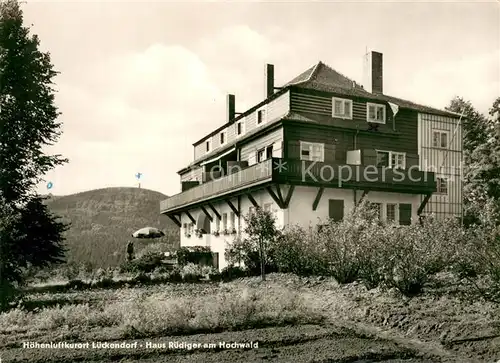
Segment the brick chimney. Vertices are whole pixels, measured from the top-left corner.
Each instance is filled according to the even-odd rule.
[[[274,65],[272,64],[266,64],[265,73],[265,80],[266,98],[268,98],[274,94]]]
[[[227,96],[226,102],[227,118],[227,122],[229,122],[235,118],[235,95],[229,94]]]
[[[383,94],[383,54],[375,51],[371,51],[365,55],[364,64],[364,89],[372,93]]]

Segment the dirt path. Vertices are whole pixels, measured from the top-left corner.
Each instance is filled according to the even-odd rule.
[[[130,362],[209,362],[315,362],[400,362],[412,363],[435,362],[457,362],[456,357],[447,356],[428,352],[420,352],[416,349],[397,342],[358,336],[349,330],[332,326],[324,327],[312,325],[305,326],[257,329],[235,332],[226,332],[218,334],[209,334],[122,341],[116,343],[127,342],[131,344],[137,342],[137,348],[79,349],[28,349],[20,347],[6,350],[1,353],[2,362],[28,362],[32,363],[49,362],[53,363],[86,362],[107,362],[111,361]],[[181,349],[168,349],[168,343],[216,344],[211,348]],[[220,342],[230,343],[235,342],[240,343],[251,342],[258,343],[258,347],[246,349],[222,348],[218,346]],[[157,348],[147,347],[147,344],[157,344]],[[163,343],[167,347],[160,347]]]

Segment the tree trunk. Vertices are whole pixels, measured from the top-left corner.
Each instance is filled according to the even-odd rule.
[[[260,257],[261,273],[261,277],[262,281],[265,281],[265,268],[264,249],[264,245],[262,239],[259,241]]]

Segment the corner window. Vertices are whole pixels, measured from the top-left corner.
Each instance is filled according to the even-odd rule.
[[[332,116],[334,117],[348,119],[352,119],[352,101],[347,99],[337,98],[332,98]]]
[[[300,141],[300,159],[308,161],[315,161],[324,162],[324,144],[320,143],[312,143]]]
[[[212,147],[211,139],[210,139],[206,141],[205,144],[206,153],[209,153],[211,151]]]
[[[432,137],[432,146],[436,148],[448,148],[448,138],[449,134],[448,131],[440,130],[433,130]]]
[[[436,179],[437,183],[437,194],[442,194],[447,195],[448,193],[448,181],[446,178],[442,177],[439,177]]]
[[[367,121],[369,122],[380,123],[385,124],[386,120],[386,109],[385,105],[371,103],[367,103]]]
[[[224,145],[225,144],[227,140],[226,139],[226,132],[224,131],[223,130],[220,134],[220,145]]]
[[[377,167],[384,167],[398,169],[406,169],[406,153],[387,151],[381,151],[377,150]]]
[[[262,108],[257,111],[257,125],[260,125],[267,121],[267,113],[265,108]]]

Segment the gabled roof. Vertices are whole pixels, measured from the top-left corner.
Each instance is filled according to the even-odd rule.
[[[421,112],[425,112],[452,117],[460,116],[453,112],[439,109],[423,105],[417,104],[413,102],[383,94],[371,93],[366,90],[355,81],[347,77],[320,61],[286,84],[285,87],[290,86],[301,88],[334,93],[351,96],[394,103],[403,108],[412,109]]]

